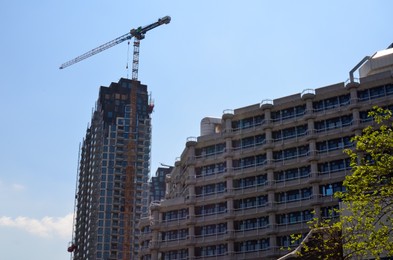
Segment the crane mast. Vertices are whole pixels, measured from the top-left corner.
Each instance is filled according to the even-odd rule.
[[[171,16],[164,16],[157,21],[149,25],[130,30],[130,32],[97,47],[77,57],[62,64],[58,69],[63,69],[90,57],[123,42],[134,38],[134,51],[133,55],[132,78],[133,80],[137,80],[138,75],[139,55],[139,51],[140,41],[145,38],[145,34],[149,31],[163,24],[168,24],[171,20]],[[134,163],[130,163],[126,170],[126,176],[124,188],[125,197],[124,202],[124,214],[128,221],[125,221],[124,228],[125,232],[124,236],[123,247],[124,252],[123,259],[130,259],[131,255],[131,251],[133,247],[131,238],[133,225],[131,223],[132,219],[131,218],[134,212],[134,180],[135,168]],[[135,141],[131,141],[127,149],[129,152],[127,160],[130,162],[135,162],[136,150],[136,146]],[[75,243],[74,238],[74,229],[73,232],[73,240],[67,250],[71,255],[74,254],[78,247]],[[131,118],[136,118],[136,106],[137,102],[136,97],[136,93],[132,94],[133,99],[131,102],[135,107],[131,111]],[[131,91],[136,91],[136,89],[132,87]],[[76,214],[74,208],[74,219]],[[78,177],[79,175],[79,167],[78,169]]]
[[[129,33],[123,35],[115,39],[97,47],[81,55],[62,64],[58,69],[63,69],[90,57],[112,47],[132,38],[134,38],[134,53],[133,58],[132,79],[136,80],[138,76],[139,56],[139,52],[140,40],[144,39],[147,32],[163,24],[168,24],[171,20],[171,16],[165,16],[160,18],[155,22],[146,26],[135,28],[137,29],[131,29]]]

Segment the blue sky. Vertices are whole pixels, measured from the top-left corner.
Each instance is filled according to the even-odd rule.
[[[84,136],[98,93],[99,86],[107,86],[130,73],[125,69],[127,61],[127,44],[123,43],[63,70],[58,69],[60,64],[119,36],[140,25],[146,25],[165,15],[173,17],[171,23],[149,32],[141,44],[139,80],[148,86],[156,103],[153,115],[152,172],[162,163],[172,164],[183,150],[187,137],[199,135],[200,120],[206,116],[222,117],[222,111],[258,103],[264,100],[298,93],[307,88],[317,88],[347,80],[349,71],[365,56],[385,48],[393,42],[392,23],[393,2],[389,0],[371,1],[356,0],[302,1],[271,1],[257,0],[239,1],[223,0],[111,1],[96,0],[76,1],[43,0],[39,1],[2,1],[0,5],[0,27],[1,31],[0,64],[1,73],[0,82],[1,99],[0,128],[0,239],[1,259],[10,260],[21,259],[60,260],[69,258],[66,248],[71,236],[73,204],[79,144]]]

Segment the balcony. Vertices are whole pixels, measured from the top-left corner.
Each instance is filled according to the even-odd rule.
[[[224,239],[224,233],[218,233],[220,234],[203,235],[195,236],[195,241],[198,246],[203,245],[210,245],[215,243],[218,241],[223,241]]]
[[[304,222],[300,222],[288,224],[278,224],[277,227],[277,231],[281,233],[282,232],[292,232],[290,233],[302,232],[306,230],[308,231],[310,228],[309,224],[307,224],[307,221],[302,221]]]
[[[249,250],[242,252],[235,252],[235,259],[253,260],[258,259],[265,259],[269,257],[274,256],[276,255],[275,251],[269,247],[262,249],[257,249],[254,251]]]
[[[141,240],[147,240],[152,238],[152,233],[148,232],[146,233],[140,233],[139,238]],[[113,243],[113,240],[112,241]]]
[[[279,190],[279,189],[287,187],[290,187],[303,184],[307,181],[310,183],[310,179],[312,175],[311,173],[307,173],[307,174],[298,175],[294,177],[285,179],[280,179],[275,181],[274,188]]]
[[[195,236],[187,236],[186,242],[186,246],[193,246],[197,243],[196,242]]]
[[[140,250],[140,255],[146,255],[150,253],[150,248],[148,247],[142,247]]]
[[[160,228],[160,222],[158,220],[152,219],[150,220],[151,230],[156,230]]]
[[[241,230],[237,230],[235,231],[235,235],[236,239],[241,239],[241,240],[245,239],[249,239],[258,238],[262,236],[267,236],[269,232],[269,225],[264,226],[266,227],[258,227]]]
[[[150,241],[149,244],[149,249],[152,250],[158,250],[160,247],[160,242],[158,241]]]
[[[186,185],[195,185],[196,183],[196,176],[188,176],[185,182]]]
[[[236,209],[234,210],[236,215],[250,215],[257,214],[266,213],[266,208],[267,210],[268,203],[264,204],[266,205],[254,206],[253,206],[245,208]]]
[[[266,181],[263,183],[255,184],[251,186],[249,186],[238,188],[234,188],[233,191],[234,195],[236,196],[245,194],[249,196],[252,196],[255,192],[255,195],[262,194],[260,193],[268,191],[271,185],[267,185],[270,184]]]
[[[224,235],[224,239],[228,241],[229,240],[234,240],[235,238],[235,231],[231,230],[232,231],[226,231],[228,232]]]
[[[162,228],[168,229],[173,228],[180,226],[181,226],[187,223],[187,218],[185,217],[183,218],[181,218],[169,220],[164,220],[160,222],[159,227]]]
[[[187,196],[185,199],[185,204],[187,205],[191,205],[196,203],[196,196],[194,195],[192,196]]]
[[[276,203],[277,210],[281,210],[292,209],[290,210],[297,209],[303,207],[310,207],[313,197],[314,196],[310,196],[301,199],[283,202],[276,202]]]
[[[186,225],[195,225],[196,223],[196,217],[192,215],[188,215],[190,216],[187,216],[186,221]]]
[[[165,248],[165,250],[173,248],[176,248],[184,246],[184,240],[186,239],[185,237],[183,238],[170,240],[166,240],[160,241],[160,248]]]
[[[206,213],[198,215],[196,215],[196,221],[199,222],[207,222],[212,221],[221,220],[225,217],[226,213],[226,210],[222,211],[221,211],[213,213]]]

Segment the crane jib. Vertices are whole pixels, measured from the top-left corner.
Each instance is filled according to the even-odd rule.
[[[137,29],[133,29],[128,33],[102,45],[91,50],[73,59],[62,64],[59,68],[59,69],[63,69],[74,64],[92,56],[105,50],[123,42],[130,39],[134,37],[139,40],[143,39],[146,32],[159,26],[163,24],[167,24],[171,21],[171,17],[169,16],[165,16],[165,17],[158,19],[158,21],[146,26],[142,27],[138,27]]]

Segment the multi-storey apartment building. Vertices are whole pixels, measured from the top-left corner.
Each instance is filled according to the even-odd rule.
[[[150,205],[150,217],[140,221],[141,230],[147,230],[141,238],[140,259],[275,259],[289,251],[282,250],[291,245],[290,234],[305,234],[310,230],[306,222],[314,217],[335,218],[333,208],[338,207],[338,202],[333,196],[334,192],[343,190],[342,180],[351,172],[348,158],[342,149],[354,147],[351,138],[372,122],[367,115],[374,105],[393,109],[393,49],[387,49],[363,60],[350,73],[350,81],[315,89],[307,89],[301,93],[272,100],[265,100],[260,103],[237,109],[224,111],[222,118],[204,118],[201,122],[201,136],[187,139],[185,148],[170,175],[166,178],[167,186],[165,199]],[[355,80],[353,74],[359,68],[360,80]]]
[[[146,86],[137,81],[121,78],[118,83],[111,83],[109,87],[101,87],[95,110],[82,145],[76,198],[77,204],[73,244],[69,249],[73,254],[73,259],[83,260],[92,259],[136,259],[139,248],[139,231],[137,224],[143,212],[147,212],[147,198],[148,181],[150,165],[151,119],[152,105],[150,104]]]

